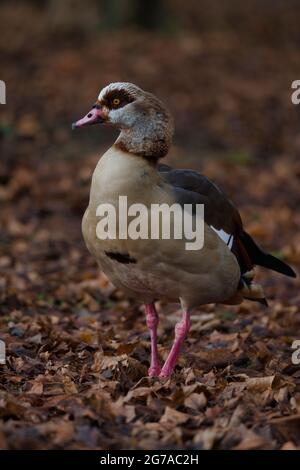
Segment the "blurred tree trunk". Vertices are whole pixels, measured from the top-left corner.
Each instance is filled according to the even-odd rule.
[[[134,26],[144,29],[152,29],[150,30],[160,29],[164,27],[166,23],[166,4],[165,0],[118,0],[102,0],[100,4],[103,4],[106,20],[106,25],[107,27]]]
[[[166,25],[166,0],[97,0],[85,0],[83,3],[82,0],[47,0],[46,5],[50,24],[55,28],[64,31],[74,32],[78,31],[87,32],[100,25],[107,29],[117,28],[127,26],[134,26],[139,28],[152,30],[159,29],[163,29]]]
[[[150,29],[150,30],[163,28],[166,23],[166,16],[165,1],[161,0],[141,1],[136,0],[135,14],[136,20],[137,25],[145,29]]]
[[[99,22],[98,2],[95,0],[85,0],[83,3],[82,0],[48,0],[47,7],[49,22],[55,29],[67,32],[78,32],[76,31],[87,32],[95,28]]]

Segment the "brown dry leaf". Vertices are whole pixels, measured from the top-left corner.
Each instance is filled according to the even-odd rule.
[[[69,421],[64,421],[64,420],[59,422],[55,429],[56,433],[56,435],[54,441],[55,444],[59,445],[68,441],[71,440],[74,434],[74,423]]]
[[[129,402],[133,399],[139,398],[146,397],[152,392],[151,388],[145,387],[138,387],[140,388],[135,388],[132,390],[130,390],[124,399],[124,402]]]
[[[36,135],[38,133],[39,129],[39,123],[36,118],[35,116],[31,115],[27,114],[29,115],[24,115],[19,122],[17,130],[18,130],[18,134],[23,137],[32,137]]]
[[[214,366],[219,367],[223,367],[230,363],[234,361],[234,356],[230,350],[223,348],[208,350],[202,350],[202,349],[195,353],[191,354],[193,358],[195,363],[201,365],[201,363],[208,364],[212,367]]]
[[[76,384],[72,381],[70,377],[66,376],[63,377],[63,382],[64,390],[66,394],[75,394],[78,392]]]
[[[99,373],[101,371],[103,363],[103,352],[101,351],[96,351],[94,355],[93,362],[91,369],[95,372]]]
[[[18,419],[25,419],[27,415],[30,404],[29,402],[22,400],[22,402],[19,400],[10,398],[9,395],[0,393],[0,418],[10,417],[14,417]]]
[[[271,427],[281,434],[286,441],[290,441],[295,442],[299,447],[300,443],[300,435],[299,431],[300,427],[300,414],[284,417],[271,420],[270,423]]]
[[[1,429],[0,427],[0,449],[5,450],[9,449],[8,448],[8,443],[4,433]]]
[[[127,354],[127,355],[132,353],[138,344],[139,343],[130,343],[126,344],[121,344],[118,346],[116,351],[118,355]]]
[[[30,388],[29,393],[41,395],[42,394],[44,389],[43,388],[43,383],[35,381],[36,382],[33,382],[31,389]]]
[[[120,397],[116,402],[110,403],[110,407],[112,411],[112,412],[116,417],[121,416],[125,417],[126,421],[126,423],[130,423],[134,420],[136,416],[135,407],[130,405],[124,405],[123,401],[125,401]]]
[[[174,426],[186,423],[190,418],[188,414],[180,412],[174,409],[167,406],[163,415],[160,420],[160,423],[169,426]]]
[[[188,396],[184,401],[184,405],[188,408],[189,408],[195,411],[199,411],[204,408],[207,404],[207,400],[205,395],[202,391],[201,393],[193,393]]]
[[[281,450],[289,450],[287,451],[294,450],[299,450],[299,447],[295,446],[295,444],[291,441],[287,441],[289,442],[284,443],[282,447],[281,446]]]
[[[232,449],[237,450],[266,450],[271,448],[271,443],[269,442],[264,438],[256,434],[251,431],[245,430],[243,433],[243,438],[241,442],[236,446]]]
[[[250,392],[260,393],[273,388],[277,385],[278,385],[279,381],[280,380],[278,376],[273,375],[273,376],[260,377],[252,378],[248,378],[245,385],[246,385],[247,390],[252,391]]]
[[[42,395],[44,391],[44,385],[45,377],[42,375],[38,375],[35,380],[29,382],[30,385],[31,383],[31,387],[27,390],[27,393],[33,394]]]
[[[207,429],[198,431],[195,435],[193,439],[193,443],[198,447],[198,445],[201,449],[208,450],[212,449],[216,440],[219,436],[220,434],[217,430],[210,428]]]
[[[93,331],[87,330],[83,330],[85,331],[80,331],[79,336],[80,340],[88,344],[93,344],[93,343],[96,339],[95,333]]]

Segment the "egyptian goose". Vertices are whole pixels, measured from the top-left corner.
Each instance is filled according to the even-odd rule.
[[[88,249],[96,259],[101,269],[118,288],[145,305],[146,321],[151,336],[151,362],[149,370],[149,376],[169,377],[174,369],[180,349],[190,327],[190,313],[192,308],[207,303],[239,303],[245,298],[267,304],[261,287],[253,282],[255,264],[295,278],[295,272],[286,264],[273,256],[262,251],[245,231],[238,211],[232,203],[216,185],[197,171],[173,169],[157,162],[167,154],[171,145],[173,130],[173,119],[164,104],[153,95],[130,83],[117,82],[109,85],[102,89],[95,104],[87,115],[73,124],[73,128],[99,123],[108,123],[120,129],[119,137],[109,150],[99,160],[92,178],[89,204],[82,221],[83,236]],[[122,237],[99,239],[96,232],[98,222],[97,207],[102,204],[112,204],[117,208],[120,194],[128,197],[128,204],[141,203],[150,208],[152,203],[183,204],[204,204],[204,246],[198,250],[186,250],[184,239],[134,239]],[[183,312],[182,320],[175,326],[175,338],[170,352],[163,366],[160,366],[157,347],[157,335],[158,317],[154,302],[161,299],[168,302],[180,302]]]

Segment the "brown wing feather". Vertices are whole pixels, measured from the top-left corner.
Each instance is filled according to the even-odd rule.
[[[205,205],[204,214],[206,223],[218,230],[224,230],[228,235],[232,235],[234,239],[232,250],[239,262],[242,272],[244,272],[252,269],[253,265],[240,238],[243,233],[243,224],[239,213],[237,209],[233,204],[219,188],[205,176],[193,170],[189,170],[173,169],[166,165],[159,165],[158,170],[164,180],[173,186],[176,199],[180,204],[201,203]]]
[[[244,230],[242,221],[239,213],[237,209],[234,205],[218,187],[205,176],[193,170],[186,170],[174,169],[164,164],[158,166],[158,171],[166,182],[173,186],[176,199],[181,204],[190,203],[188,204],[201,203],[205,205],[204,214],[206,223],[218,230],[224,230],[228,235],[232,235],[234,239],[232,247],[232,251],[235,255],[239,263],[242,274],[252,270],[254,265],[259,265],[276,271],[291,277],[296,277],[295,273],[290,266],[273,256],[264,252]]]

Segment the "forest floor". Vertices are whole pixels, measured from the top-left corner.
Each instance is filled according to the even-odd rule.
[[[245,301],[241,306],[208,305],[195,311],[192,317],[192,327],[174,376],[166,382],[148,378],[149,338],[142,309],[113,287],[97,268],[83,243],[80,224],[87,203],[92,172],[98,159],[115,135],[97,126],[74,133],[70,129],[71,122],[82,116],[94,101],[101,87],[112,81],[128,80],[152,91],[168,103],[175,117],[178,130],[172,152],[165,161],[175,166],[198,168],[221,186],[239,207],[246,227],[261,245],[289,263],[299,272],[300,262],[300,143],[299,110],[290,103],[291,82],[298,78],[299,50],[294,44],[281,46],[270,41],[253,44],[244,37],[241,41],[230,31],[165,35],[133,31],[99,33],[78,39],[47,31],[37,12],[28,6],[19,6],[12,10],[6,4],[0,8],[4,29],[0,46],[2,73],[7,85],[7,105],[0,108],[1,159],[0,164],[0,338],[6,343],[7,363],[0,366],[0,448],[17,449],[291,449],[300,447],[300,366],[292,364],[292,343],[300,337],[300,282],[258,268],[258,279],[263,284],[269,303],[268,308]],[[173,337],[173,328],[180,315],[178,306],[160,304],[159,353],[165,359]]]

